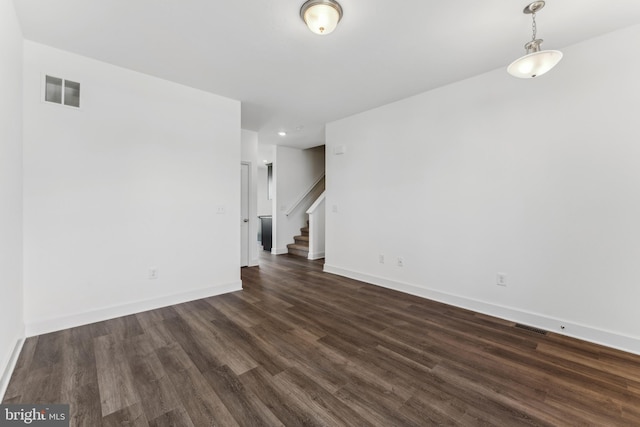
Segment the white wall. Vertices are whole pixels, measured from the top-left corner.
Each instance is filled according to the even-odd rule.
[[[272,253],[277,254],[287,253],[287,244],[294,243],[293,236],[300,234],[300,228],[306,224],[306,211],[313,201],[306,205],[301,204],[291,215],[287,216],[285,212],[295,204],[325,171],[324,147],[318,147],[304,150],[282,146],[276,146],[276,150],[274,166],[274,177],[275,195],[273,201],[274,207],[273,230],[273,242]]]
[[[250,200],[249,207],[249,234],[250,238],[249,251],[249,266],[254,266],[258,265],[258,249],[257,238],[259,223],[257,208],[258,164],[258,133],[253,131],[241,129],[241,161],[250,164],[250,183],[249,196]]]
[[[0,0],[0,192],[0,273],[0,402],[2,399],[17,355],[14,351],[24,335],[22,272],[22,53],[22,36],[12,0]]]
[[[631,351],[640,353],[640,166],[640,132],[638,118],[640,56],[628,54],[640,48],[640,25],[563,49],[566,56],[556,69],[535,80],[516,80],[501,69],[336,122],[327,126],[327,227],[326,270]],[[507,273],[507,287],[496,286],[496,273]],[[331,154],[336,146],[345,146],[345,155]],[[397,257],[404,257],[405,267],[397,267]],[[380,254],[385,255],[385,264],[378,263]]]
[[[238,224],[240,192],[240,103],[235,101],[31,42],[24,43],[24,250],[25,316],[28,334],[36,334],[241,288],[239,263],[240,233]],[[81,110],[41,102],[40,93],[43,73],[81,82]],[[149,267],[158,268],[158,279],[148,278]]]
[[[325,193],[322,194],[307,211],[309,220],[309,250],[308,259],[317,260],[325,257],[325,244],[326,208],[326,202]]]

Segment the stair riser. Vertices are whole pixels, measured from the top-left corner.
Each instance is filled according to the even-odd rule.
[[[306,258],[308,257],[308,250],[307,252],[295,249],[289,249],[288,252],[289,254]]]

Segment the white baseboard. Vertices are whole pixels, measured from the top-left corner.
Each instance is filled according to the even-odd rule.
[[[67,316],[45,319],[37,319],[26,324],[26,336],[29,337],[57,331],[119,317],[190,301],[209,297],[242,290],[242,285],[241,281],[236,281],[231,283],[199,289],[181,293],[115,306],[84,312],[75,313]]]
[[[276,255],[280,255],[289,253],[287,248],[281,249],[283,248],[272,248],[271,250],[271,254]]]
[[[312,253],[311,251],[308,255],[308,259],[310,260],[314,260],[321,259],[325,257],[325,252],[318,252]]]
[[[382,287],[467,309],[507,320],[532,326],[545,330],[613,348],[640,355],[640,338],[633,337],[572,322],[539,314],[445,293],[438,291],[371,275],[325,264],[324,271]]]
[[[24,337],[16,340],[16,344],[8,362],[6,366],[3,371],[2,377],[0,377],[0,402],[4,401],[4,397],[6,392],[12,375],[16,365],[23,346],[25,341]]]

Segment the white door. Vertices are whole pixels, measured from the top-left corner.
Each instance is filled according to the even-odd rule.
[[[241,238],[241,267],[248,266],[249,262],[249,165],[245,163],[241,163],[241,212],[240,216]]]

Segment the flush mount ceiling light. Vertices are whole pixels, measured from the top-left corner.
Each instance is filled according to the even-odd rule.
[[[555,50],[540,50],[540,46],[543,40],[537,38],[536,12],[542,9],[545,5],[545,1],[536,1],[526,6],[523,12],[532,15],[532,29],[533,31],[532,40],[525,44],[527,54],[511,63],[507,69],[510,74],[519,78],[534,78],[547,72],[557,65],[562,58],[563,54],[559,51]]]
[[[302,6],[300,10],[300,15],[303,20],[311,31],[320,35],[327,35],[334,31],[343,14],[340,4],[333,0],[307,0]]]

